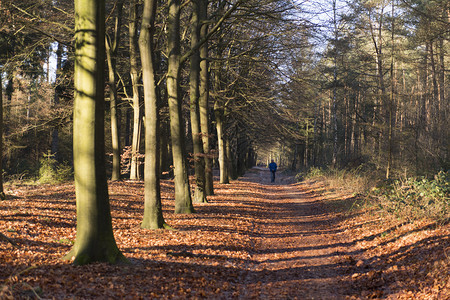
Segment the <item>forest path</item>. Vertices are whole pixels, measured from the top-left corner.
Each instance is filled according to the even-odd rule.
[[[245,281],[248,291],[247,296],[266,299],[344,299],[348,285],[344,280],[344,272],[347,267],[339,256],[345,251],[343,240],[339,230],[333,226],[337,221],[334,215],[327,212],[319,199],[313,194],[307,192],[307,187],[300,184],[293,184],[293,178],[278,173],[276,183],[270,183],[270,175],[268,169],[254,168],[244,177],[239,180],[255,184],[260,193],[254,197],[258,202],[258,208],[252,217],[254,221],[253,235],[254,251],[251,255],[253,263],[249,267],[250,271]]]

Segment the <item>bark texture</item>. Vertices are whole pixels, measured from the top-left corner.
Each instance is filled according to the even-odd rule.
[[[144,94],[145,116],[145,154],[144,177],[145,194],[144,199],[144,214],[141,228],[155,229],[164,227],[164,220],[162,212],[160,189],[160,160],[159,153],[160,149],[159,142],[159,112],[158,105],[159,101],[158,97],[154,64],[154,47],[153,42],[154,26],[157,4],[157,0],[145,0],[143,16],[139,41],[143,74]]]
[[[82,265],[97,261],[115,263],[126,260],[115,243],[112,227],[105,164],[104,125],[104,64],[105,57],[104,32],[104,14],[105,4],[103,0],[75,0],[75,82],[73,150],[74,154],[75,184],[77,215],[77,235],[75,243],[72,249],[66,257],[68,259],[74,258],[74,264]]]
[[[228,171],[228,167],[226,153],[226,147],[224,139],[224,110],[222,106],[216,101],[214,109],[216,119],[217,137],[218,142],[219,160],[220,177],[219,182],[223,184],[229,184]]]
[[[180,63],[180,0],[171,0],[168,2],[169,8],[169,13],[167,25],[168,35],[168,56],[167,89],[169,108],[172,151],[174,169],[175,199],[175,213],[194,213],[190,191],[185,148],[185,138],[183,130],[181,96],[179,95]]]
[[[212,168],[213,169],[211,153],[210,152],[210,132],[209,127],[210,123],[209,119],[209,74],[208,51],[208,42],[206,41],[200,48],[200,75],[199,98],[199,107],[201,130],[201,138],[203,143],[203,147],[205,164],[205,192],[207,196],[214,195],[213,176]],[[208,27],[206,22],[207,18],[207,14],[208,0],[200,0],[200,6],[199,10],[200,14],[200,24],[201,22],[200,35],[201,39],[205,38],[208,33]]]
[[[3,90],[2,73],[0,73],[0,158],[3,157]],[[5,195],[3,185],[3,171],[2,173],[3,168],[2,163],[2,159],[0,159],[0,200],[4,200],[6,198]]]
[[[142,118],[141,102],[139,86],[138,51],[137,15],[137,1],[133,0],[130,5],[129,37],[130,39],[130,72],[133,94],[132,106],[133,108],[133,122],[132,145],[130,176],[130,180],[137,180],[141,179],[139,168],[140,164],[140,150],[141,140]]]
[[[199,50],[195,50],[190,58],[190,114],[192,135],[193,147],[193,157],[195,169],[195,184],[196,182],[194,197],[194,203],[202,203],[207,202],[205,190],[205,164],[203,146],[201,135],[199,104],[200,67],[200,55]],[[196,47],[200,39],[199,16],[200,4],[201,0],[194,0],[192,4],[191,31],[191,46],[192,48]]]
[[[110,100],[110,109],[111,131],[112,155],[112,171],[111,180],[121,180],[121,173],[120,162],[121,158],[120,135],[119,125],[118,102],[118,95],[116,87],[117,76],[116,75],[116,61],[117,51],[120,40],[121,25],[123,6],[123,0],[117,2],[117,14],[113,36],[114,37],[107,37],[105,41],[106,43],[106,49],[108,68],[108,80]]]

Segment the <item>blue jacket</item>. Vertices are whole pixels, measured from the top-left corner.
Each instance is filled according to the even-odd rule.
[[[271,162],[269,165],[269,168],[271,172],[275,172],[277,169],[277,164],[275,162]]]

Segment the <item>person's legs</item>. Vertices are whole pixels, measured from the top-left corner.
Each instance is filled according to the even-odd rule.
[[[273,171],[271,171],[271,182],[274,182],[275,180],[275,172]]]

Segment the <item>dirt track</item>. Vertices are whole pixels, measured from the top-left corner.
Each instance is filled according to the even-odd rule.
[[[292,178],[277,174],[277,181],[271,185],[269,173],[266,169],[252,169],[241,181],[256,185],[255,189],[259,191],[254,204],[259,208],[253,214],[254,224],[252,237],[255,247],[249,267],[250,271],[246,279],[251,295],[263,299],[285,298],[300,299],[345,299],[347,285],[344,281],[346,267],[339,258],[345,245],[342,241],[341,232],[333,228],[335,220],[333,216],[328,214],[321,203],[313,195],[309,194],[298,184],[292,184]]]

